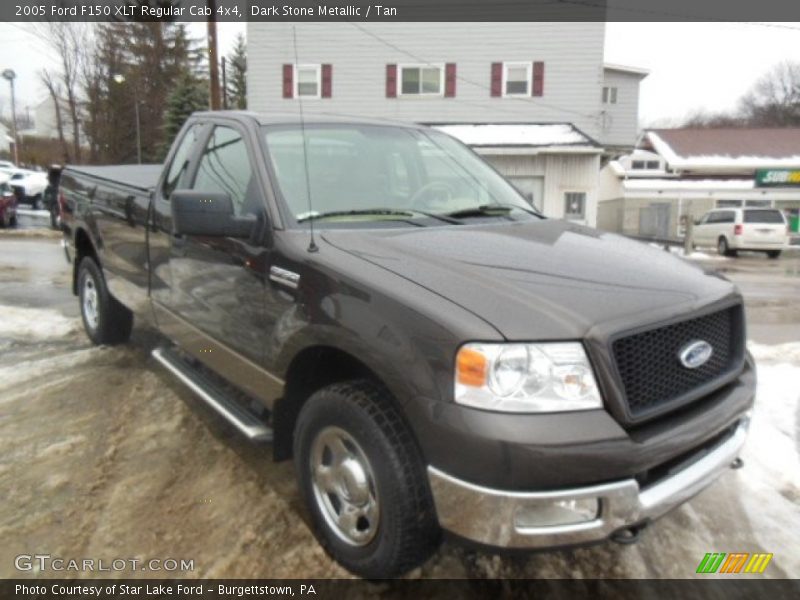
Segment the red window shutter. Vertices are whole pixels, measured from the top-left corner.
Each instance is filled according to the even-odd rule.
[[[502,96],[502,75],[503,67],[502,63],[492,63],[491,68],[491,97],[498,97]]]
[[[393,98],[397,97],[397,64],[386,64],[386,98]]]
[[[533,62],[533,75],[532,96],[543,96],[544,88],[544,62],[538,61]]]
[[[322,82],[321,97],[324,98],[332,98],[332,64],[322,64],[321,78]]]
[[[293,81],[294,71],[293,65],[289,64],[283,64],[283,98],[293,98],[294,94],[294,85]]]
[[[456,97],[456,63],[447,63],[445,66],[445,90],[444,97]]]

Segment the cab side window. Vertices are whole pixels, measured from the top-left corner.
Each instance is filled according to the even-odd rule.
[[[185,176],[189,167],[189,161],[200,130],[200,125],[192,125],[186,132],[175,153],[162,186],[162,194],[164,199],[169,199],[170,194],[177,188],[185,185]]]
[[[202,153],[192,189],[205,192],[228,193],[231,198],[235,215],[239,215],[257,212],[261,204],[258,188],[245,141],[239,132],[232,128],[224,126],[216,126],[213,131]]]

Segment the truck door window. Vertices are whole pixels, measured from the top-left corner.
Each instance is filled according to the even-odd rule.
[[[241,134],[231,127],[217,126],[213,131],[202,154],[192,189],[200,191],[226,193],[230,195],[236,216],[257,211],[261,204],[257,185],[245,142]]]
[[[165,199],[168,199],[171,193],[181,184],[188,167],[192,149],[197,139],[197,135],[199,127],[196,124],[187,130],[177,149],[170,165],[162,187],[162,194]]]

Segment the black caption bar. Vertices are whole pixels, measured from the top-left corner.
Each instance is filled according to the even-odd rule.
[[[186,600],[224,600],[240,598],[309,598],[323,600],[345,598],[460,598],[590,598],[594,599],[649,598],[670,598],[714,600],[749,600],[766,597],[772,600],[795,599],[800,597],[800,581],[724,578],[686,580],[403,580],[379,582],[368,582],[361,580],[132,580],[114,579],[74,580],[36,579],[0,581],[0,600],[74,600],[92,598],[103,600],[146,600],[163,599]]]
[[[0,21],[204,21],[212,18],[218,21],[326,21],[343,19],[357,21],[439,21],[444,22],[517,21],[794,21],[800,17],[797,0],[595,0],[90,0],[3,0],[0,4]]]

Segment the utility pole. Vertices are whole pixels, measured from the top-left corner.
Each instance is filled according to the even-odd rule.
[[[210,110],[219,110],[221,105],[220,102],[220,88],[219,84],[217,38],[216,19],[216,11],[215,0],[206,0],[211,13],[207,22],[208,40],[209,78],[210,88]]]
[[[228,108],[227,87],[226,72],[226,58],[222,56],[221,60],[222,80],[222,104],[224,109],[227,110]]]
[[[7,69],[2,72],[2,77],[9,81],[10,85],[11,97],[12,119],[12,124],[14,144],[14,161],[15,165],[18,164],[18,145],[19,147],[18,138],[17,123],[15,105],[15,89],[14,82],[16,75],[12,69]]]
[[[135,126],[137,159],[138,164],[142,164],[141,128],[140,109],[140,104],[137,89],[134,85],[133,89],[134,103]],[[126,79],[124,75],[120,74],[116,74],[111,78],[118,84],[124,83]]]

